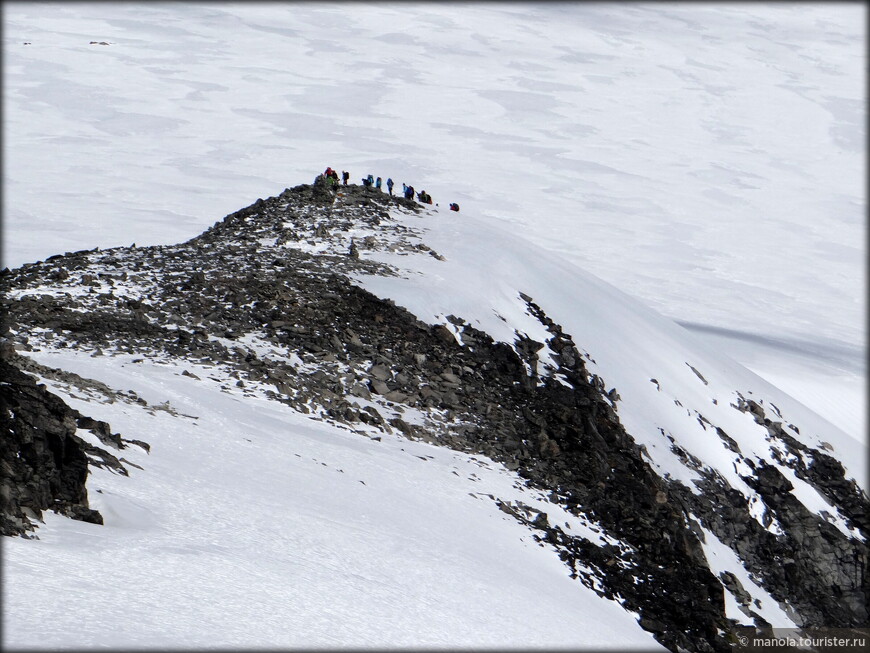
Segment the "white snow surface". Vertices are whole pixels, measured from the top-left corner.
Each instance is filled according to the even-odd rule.
[[[595,531],[520,483],[516,475],[489,461],[383,433],[380,441],[304,417],[276,401],[248,396],[213,379],[215,368],[134,360],[130,355],[94,358],[78,353],[30,353],[38,361],[92,377],[171,410],[146,410],[134,402],[100,402],[46,380],[74,408],[109,423],[126,437],[146,436],[152,446],[150,455],[132,445],[118,454],[131,462],[129,478],[94,468],[88,483],[90,502],[106,519],[103,526],[74,521],[49,513],[37,532],[39,541],[5,537],[3,555],[4,646],[13,648],[88,649],[283,647],[447,647],[452,648],[611,647],[617,650],[661,648],[617,602],[603,599],[573,579],[555,551],[537,544],[526,527],[498,509],[489,495],[523,502],[547,513],[551,522],[596,541]],[[180,375],[185,368],[201,379]]]
[[[313,177],[327,166],[350,170],[355,181],[369,172],[426,189],[442,207],[455,200],[466,215],[494,218],[496,230],[517,234],[624,290],[787,391],[857,439],[866,439],[865,287],[866,229],[866,3],[706,3],[74,3],[7,2],[3,4],[4,200],[3,262],[11,267],[66,251],[131,244],[168,244],[188,239],[229,212]]]

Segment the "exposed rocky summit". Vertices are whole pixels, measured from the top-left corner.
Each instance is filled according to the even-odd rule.
[[[785,529],[777,535],[759,525],[742,495],[711,473],[696,491],[657,475],[618,417],[618,391],[587,370],[588,353],[528,295],[521,299],[550,334],[546,344],[518,334],[513,343],[497,342],[458,315],[443,324],[425,324],[404,309],[355,285],[353,275],[398,273],[360,254],[378,248],[439,258],[413,231],[390,216],[425,211],[418,203],[354,185],[334,189],[318,184],[298,186],[229,215],[197,238],[178,245],[84,251],[64,254],[1,274],[7,320],[17,349],[72,347],[95,356],[134,352],[143,359],[167,357],[220,369],[228,390],[244,393],[268,387],[269,396],[311,416],[350,428],[363,424],[488,457],[515,471],[531,486],[548,492],[551,500],[599,525],[615,544],[599,546],[547,522],[546,516],[494,498],[501,508],[533,530],[543,545],[555,547],[575,578],[640,615],[640,624],[671,650],[730,650],[735,624],[725,617],[723,589],[748,597],[733,575],[713,575],[701,547],[701,524],[738,553],[751,573],[806,626],[866,626],[866,544],[813,515],[784,490],[789,482],[775,469],[757,469],[751,481]],[[24,355],[3,360],[3,424],[16,438],[4,442],[3,510],[5,535],[28,529],[23,507],[58,510],[77,518],[100,519],[88,506],[84,486],[87,462],[112,460],[87,451],[75,434],[76,426],[110,434],[107,428],[92,425],[11,365],[28,366]],[[867,498],[829,455],[808,451],[754,401],[734,407],[751,412],[795,458],[794,471],[830,500],[864,538],[867,533]],[[555,374],[540,378],[535,361],[542,346],[557,353]],[[741,608],[761,626],[766,625],[747,597]],[[15,462],[15,452],[27,450],[26,464]],[[40,469],[35,486],[28,469]]]

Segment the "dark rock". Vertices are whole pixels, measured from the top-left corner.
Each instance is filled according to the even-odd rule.
[[[392,375],[389,369],[386,366],[378,364],[380,365],[375,365],[368,369],[368,373],[372,378],[381,381],[386,381],[390,379]]]
[[[4,381],[0,386],[0,428],[5,435],[0,440],[0,464],[4,473],[0,477],[0,532],[4,535],[19,535],[34,529],[29,514],[41,519],[42,512],[49,509],[72,518],[102,524],[102,517],[98,512],[89,508],[85,485],[88,461],[85,450],[89,446],[75,436],[77,414],[61,400],[11,364],[8,359],[0,359],[0,376]]]
[[[434,325],[432,328],[432,333],[442,342],[449,345],[457,345],[456,339],[452,332],[448,328],[443,325]]]

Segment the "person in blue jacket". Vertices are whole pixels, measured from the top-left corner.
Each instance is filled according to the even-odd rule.
[[[386,183],[388,190],[389,193],[392,197],[393,193],[393,187],[394,183],[392,179],[388,178]]]

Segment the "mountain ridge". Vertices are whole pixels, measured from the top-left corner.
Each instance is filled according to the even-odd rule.
[[[181,245],[75,252],[3,273],[12,337],[20,348],[69,348],[99,356],[122,352],[223,366],[227,387],[244,397],[251,387],[308,415],[351,429],[359,425],[484,455],[518,473],[528,484],[550,493],[551,501],[595,524],[620,544],[599,546],[549,523],[546,515],[494,498],[501,510],[532,528],[540,542],[553,546],[578,579],[640,615],[640,625],[671,650],[729,650],[736,623],[726,617],[726,595],[749,596],[733,573],[712,574],[703,544],[708,532],[725,541],[802,627],[865,625],[866,496],[835,458],[798,440],[796,426],[769,419],[763,399],[735,398],[735,407],[776,442],[796,475],[830,500],[844,518],[839,528],[812,513],[788,493],[791,482],[779,468],[761,461],[744,475],[767,509],[759,517],[728,481],[671,439],[671,451],[703,478],[693,488],[656,470],[648,449],[622,426],[620,392],[594,371],[596,361],[531,296],[516,288],[512,299],[538,328],[531,337],[516,325],[512,341],[500,341],[461,315],[447,315],[443,323],[429,324],[391,300],[374,295],[356,283],[360,275],[397,278],[403,273],[372,255],[384,251],[395,257],[424,257],[438,265],[446,256],[425,243],[413,221],[432,216],[432,209],[354,185],[334,189],[319,183],[297,186],[227,216],[204,233]],[[740,443],[699,412],[697,421],[742,461]],[[759,627],[771,625],[744,599],[740,610]],[[705,372],[686,363],[705,386]],[[771,533],[774,519],[785,527]]]

